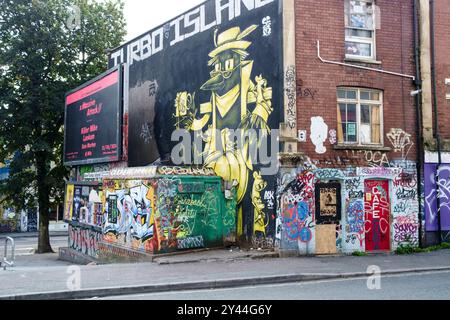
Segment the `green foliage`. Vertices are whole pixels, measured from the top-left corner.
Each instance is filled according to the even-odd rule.
[[[51,201],[60,202],[63,193],[64,179],[68,174],[68,170],[62,165],[63,143],[64,107],[65,93],[107,69],[106,50],[117,46],[122,42],[125,32],[125,21],[123,15],[123,3],[119,0],[106,0],[102,2],[86,0],[3,0],[0,3],[0,144],[0,162],[11,161],[10,178],[0,183],[0,192],[3,202],[18,209],[39,204],[42,209],[48,209]]]
[[[396,254],[401,255],[417,253],[423,252],[422,249],[415,246],[409,245],[400,245],[396,250]]]
[[[356,257],[367,256],[368,254],[366,252],[356,251],[352,253],[352,256],[358,256]]]
[[[396,254],[401,255],[419,253],[427,253],[437,251],[439,250],[450,249],[450,243],[443,243],[440,245],[438,245],[425,248],[421,248],[414,246],[407,244],[409,245],[401,245],[397,248],[396,253]]]

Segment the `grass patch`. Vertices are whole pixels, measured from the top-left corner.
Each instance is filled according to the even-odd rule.
[[[356,251],[352,253],[352,256],[358,256],[356,257],[367,256],[368,254],[366,252]]]
[[[446,249],[450,249],[450,243],[443,243],[440,245],[433,246],[426,248],[422,248],[416,247],[409,245],[401,245],[397,248],[396,253],[396,254],[401,255],[419,253],[427,253]]]

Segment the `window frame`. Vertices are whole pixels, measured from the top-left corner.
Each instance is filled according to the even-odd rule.
[[[371,3],[373,7],[373,11],[372,16],[373,22],[372,29],[361,28],[351,27],[345,25],[344,28],[345,29],[344,33],[345,39],[344,43],[345,51],[345,55],[346,59],[359,60],[364,60],[375,61],[377,56],[376,43],[377,45],[376,38],[376,19],[375,0],[355,0],[362,2]],[[371,56],[365,56],[359,55],[347,54],[346,45],[349,41],[350,42],[365,44],[371,44]],[[347,36],[347,30],[361,30],[368,31],[372,32],[372,37],[369,41],[369,38],[351,36]],[[350,19],[350,11],[344,10],[344,20]],[[344,6],[348,6],[348,10],[350,10],[350,0],[344,0],[345,2]]]
[[[337,87],[336,93],[337,101],[337,109],[340,113],[340,104],[356,104],[356,127],[357,137],[356,142],[352,142],[346,141],[346,135],[343,142],[338,141],[338,145],[343,146],[368,147],[384,147],[384,92],[381,90],[372,88],[354,87]],[[380,125],[380,143],[362,143],[361,140],[362,140],[360,132],[361,128],[361,112],[361,105],[378,106],[380,110]],[[361,100],[361,92],[374,92],[379,94],[379,100]],[[352,91],[356,91],[356,99],[339,98],[339,90]],[[337,124],[341,127],[344,122],[342,118],[340,123]],[[372,122],[370,127],[372,128]]]

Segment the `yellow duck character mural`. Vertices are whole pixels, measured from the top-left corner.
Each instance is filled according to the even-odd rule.
[[[249,175],[254,169],[249,150],[252,143],[261,144],[261,137],[267,137],[270,133],[268,122],[269,117],[273,111],[272,104],[272,88],[267,86],[267,81],[261,75],[255,77],[255,82],[251,80],[254,61],[247,59],[249,54],[246,50],[251,46],[252,42],[243,40],[257,29],[258,25],[253,25],[242,31],[239,26],[231,28],[219,34],[217,29],[214,35],[215,49],[209,53],[210,60],[207,65],[215,69],[211,71],[210,79],[201,86],[201,90],[211,92],[211,97],[209,102],[201,104],[199,110],[195,104],[195,93],[182,92],[178,93],[175,103],[177,123],[177,127],[200,133],[205,143],[204,149],[201,153],[205,160],[204,166],[213,169],[217,175],[228,181],[237,180],[237,200],[240,205],[248,189]],[[252,201],[258,214],[265,208],[259,193],[252,192]],[[231,133],[236,131],[240,129],[239,133],[244,142],[239,147],[234,140]],[[252,129],[256,130],[260,137],[248,138],[248,132]],[[263,182],[260,174],[254,183],[259,186]],[[255,230],[261,231],[260,222],[255,223]],[[222,150],[217,150],[217,141],[221,142]],[[239,225],[242,218],[242,207],[239,213]],[[249,111],[251,105],[255,106]]]
[[[265,218],[266,216],[264,212],[265,206],[262,200],[261,193],[267,186],[267,182],[263,180],[261,174],[258,172],[254,172],[253,177],[254,175],[254,181],[252,193],[252,203],[254,207],[254,227],[253,234],[257,236],[266,236],[266,230],[268,223]]]

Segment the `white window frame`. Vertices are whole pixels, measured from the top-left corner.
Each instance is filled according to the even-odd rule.
[[[366,44],[371,44],[371,56],[367,56],[348,54],[345,51],[345,55],[347,59],[361,60],[369,60],[376,61],[376,19],[375,0],[356,0],[363,2],[372,3],[373,9],[372,17],[373,21],[372,29],[357,28],[349,27],[345,26],[345,49],[347,42],[352,42]],[[372,31],[372,39],[357,37],[347,36],[347,30],[357,30]],[[347,4],[350,10],[350,0],[344,0]],[[344,15],[348,14],[345,10]],[[345,15],[345,19],[347,19]]]
[[[340,104],[356,104],[356,116],[357,120],[356,122],[357,142],[352,142],[346,141],[344,136],[344,142],[337,142],[341,145],[347,146],[366,147],[384,147],[384,100],[383,91],[377,89],[352,87],[338,87],[336,92],[337,102],[337,107],[340,111]],[[361,140],[360,127],[361,129],[361,105],[379,106],[380,110],[380,143],[362,143]],[[339,90],[352,91],[356,91],[357,95],[356,100],[339,98],[338,93]],[[375,102],[375,100],[361,100],[361,92],[368,92],[366,91],[378,93],[380,98],[378,102]],[[344,119],[341,119],[341,123],[337,125],[340,126],[344,121]]]

